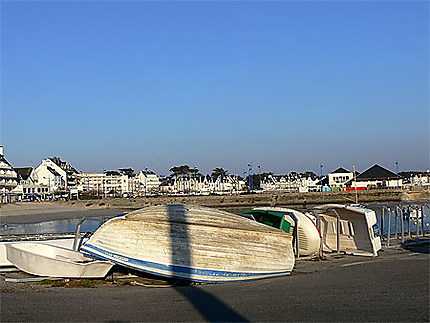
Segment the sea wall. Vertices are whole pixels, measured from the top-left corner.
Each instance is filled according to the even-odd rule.
[[[71,201],[65,202],[69,205],[90,207],[121,208],[138,209],[147,206],[163,204],[191,204],[218,208],[233,211],[239,211],[255,207],[268,206],[279,206],[302,207],[331,203],[349,204],[354,203],[358,200],[358,203],[371,203],[394,202],[417,200],[423,201],[429,199],[429,191],[376,190],[370,191],[357,191],[357,195],[354,191],[328,192],[298,193],[290,193],[274,192],[257,194],[237,195],[211,196],[166,196],[142,198],[106,198],[102,200],[85,200]]]

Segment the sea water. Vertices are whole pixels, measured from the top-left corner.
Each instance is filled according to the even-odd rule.
[[[71,218],[73,219],[60,220],[46,221],[37,223],[21,224],[3,224],[0,228],[0,236],[11,235],[19,235],[42,234],[72,233],[76,232],[78,225],[82,218]],[[83,232],[93,232],[107,219],[104,215],[103,217],[97,217],[86,219],[82,223],[80,231]]]

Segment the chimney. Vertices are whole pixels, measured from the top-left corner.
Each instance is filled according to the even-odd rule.
[[[0,146],[0,156],[4,156],[4,147],[2,146]]]

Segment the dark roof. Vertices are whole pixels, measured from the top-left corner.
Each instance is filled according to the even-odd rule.
[[[351,172],[341,167],[339,167],[339,168],[332,172],[332,174],[337,173],[351,173]]]
[[[377,164],[374,165],[365,171],[364,172],[357,176],[357,180],[379,179],[395,179],[398,177],[397,174],[389,170],[384,168],[381,166]]]
[[[19,177],[23,179],[23,180],[27,180],[31,173],[33,169],[33,167],[17,167],[19,168],[14,168],[17,173],[18,173]]]
[[[61,176],[56,170],[51,167],[48,166],[47,169],[55,176]]]
[[[50,157],[49,159],[53,162],[63,170],[67,172],[69,175],[75,173],[75,174],[79,173],[77,170],[68,163],[66,161],[62,161],[60,158],[55,156],[56,157]]]

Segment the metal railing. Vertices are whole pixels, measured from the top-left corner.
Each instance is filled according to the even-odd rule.
[[[430,218],[429,214],[430,206],[430,202],[402,202],[398,203],[373,204],[365,205],[368,208],[372,209],[376,212],[381,233],[381,241],[388,247],[394,244],[404,243],[406,239],[418,239],[430,236]]]

